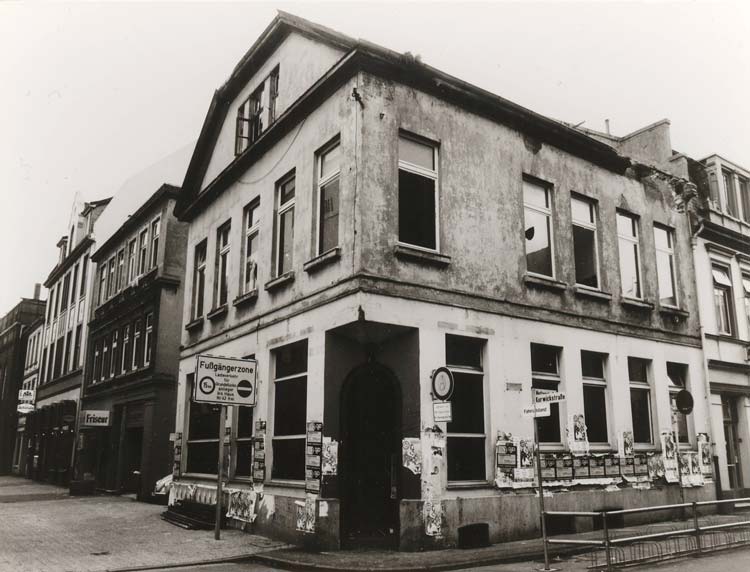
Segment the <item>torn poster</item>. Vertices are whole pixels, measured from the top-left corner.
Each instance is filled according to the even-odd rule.
[[[533,443],[527,439],[520,439],[518,446],[518,468],[522,469],[533,468],[534,459],[533,450]]]
[[[697,458],[701,473],[705,478],[710,478],[712,474],[713,463],[711,453],[710,441],[707,433],[698,433],[697,437],[698,453]]]
[[[322,462],[322,475],[337,475],[338,455],[338,442],[328,437],[323,437]]]
[[[510,434],[508,433],[499,432],[496,447],[495,483],[498,488],[509,487],[513,487],[513,472],[517,464],[517,455],[518,447]]]
[[[567,432],[568,434],[568,445],[570,452],[574,455],[589,455],[589,444],[584,415],[580,414],[569,415]]]
[[[402,465],[416,475],[420,475],[422,471],[422,447],[420,438],[404,438],[402,441]]]
[[[246,522],[251,522],[255,521],[256,492],[247,490],[228,490],[229,496],[228,506],[226,516],[232,518]]]
[[[443,509],[442,502],[438,500],[428,500],[424,502],[423,509],[423,513],[425,525],[425,535],[436,537],[442,536],[442,531]]]
[[[316,515],[316,504],[317,496],[315,495],[307,494],[305,501],[305,518],[304,533],[315,533]]]
[[[618,433],[618,453],[620,457],[630,457],[634,455],[634,450],[633,431],[623,431]]]

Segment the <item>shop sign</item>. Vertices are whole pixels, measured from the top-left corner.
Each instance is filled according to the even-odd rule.
[[[434,422],[452,422],[452,403],[449,401],[445,401],[443,402],[433,402],[433,410]]]
[[[110,425],[110,410],[84,410],[82,413],[82,426],[101,426],[105,427]]]
[[[28,402],[34,402],[35,398],[35,390],[21,389],[18,394],[18,400]]]
[[[220,357],[205,355],[198,355],[195,377],[197,381],[194,390],[194,400],[198,402],[231,405],[256,406],[256,388],[257,360]]]
[[[19,403],[17,406],[17,412],[23,414],[27,414],[32,412],[35,410],[35,406],[31,403]]]

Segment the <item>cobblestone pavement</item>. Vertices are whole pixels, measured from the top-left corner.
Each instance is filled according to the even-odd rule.
[[[204,562],[248,555],[285,546],[281,543],[235,530],[222,530],[222,540],[214,541],[212,531],[188,531],[163,521],[159,515],[166,507],[137,502],[125,497],[105,496],[83,497],[69,497],[64,489],[42,485],[14,477],[0,477],[0,572],[99,572],[147,566],[155,567],[194,562]]]

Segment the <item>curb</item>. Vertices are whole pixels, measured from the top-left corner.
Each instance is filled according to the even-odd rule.
[[[153,565],[148,565],[120,568],[107,568],[105,572],[140,572],[152,570],[171,569],[177,569],[185,567],[194,567],[205,566],[215,564],[237,562],[248,562],[253,560],[257,556],[257,552],[248,554],[220,558],[205,560],[197,560],[179,563],[165,563]]]

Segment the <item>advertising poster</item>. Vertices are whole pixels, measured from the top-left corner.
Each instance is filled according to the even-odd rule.
[[[337,474],[338,459],[338,442],[328,437],[323,437],[322,452],[322,474],[326,476],[335,475]]]
[[[253,483],[263,483],[265,479],[266,458],[265,453],[265,443],[266,421],[257,420],[255,426],[255,434],[253,438],[253,452],[252,475]]]
[[[698,433],[697,437],[698,451],[697,458],[700,471],[704,478],[711,478],[713,466],[713,461],[712,457],[709,437],[707,433]]]
[[[618,433],[618,453],[620,457],[629,457],[633,456],[634,452],[634,448],[633,431],[624,431]]]
[[[255,519],[256,493],[254,491],[236,490],[228,490],[229,501],[226,516],[232,518],[246,522],[253,522]]]
[[[518,462],[518,447],[513,438],[509,433],[499,432],[496,444],[496,456],[495,484],[500,488],[513,486],[513,474]]]
[[[416,437],[417,438],[404,438],[402,441],[402,465],[415,475],[420,475],[422,471],[422,447],[420,438]]]
[[[570,415],[568,419],[568,444],[570,451],[573,455],[589,455],[589,445],[584,415],[579,413]]]
[[[305,478],[305,488],[306,492],[316,494],[320,492],[322,472],[323,440],[322,433],[323,426],[322,422],[312,421],[307,423],[306,451]]]

